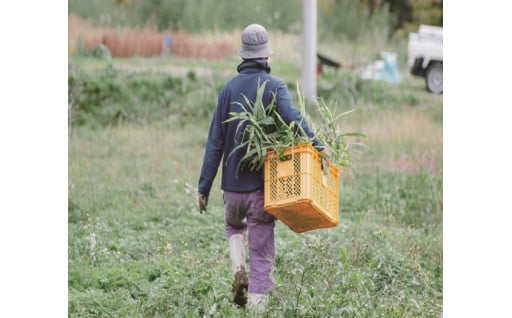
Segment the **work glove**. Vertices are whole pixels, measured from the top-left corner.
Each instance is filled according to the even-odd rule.
[[[206,210],[208,202],[208,196],[203,195],[202,193],[198,193],[198,197],[199,209],[201,215],[204,212],[206,212]]]

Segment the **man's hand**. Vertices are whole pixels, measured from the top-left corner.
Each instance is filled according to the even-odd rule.
[[[208,196],[202,195],[204,194],[199,193],[198,196],[199,210],[201,215],[204,212],[206,212],[206,210],[208,202]]]
[[[327,149],[324,148],[324,149],[320,152],[324,154],[320,156],[324,157],[322,158],[326,160],[327,164],[330,164],[331,162],[329,158],[330,158],[330,154]]]

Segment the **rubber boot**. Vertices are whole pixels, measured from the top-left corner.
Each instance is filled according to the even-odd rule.
[[[235,234],[230,237],[228,242],[230,251],[230,255],[232,263],[232,270],[234,274],[234,281],[232,286],[232,290],[234,298],[234,302],[240,306],[245,306],[247,302],[248,277],[245,268],[245,248],[244,239],[243,235],[239,234]]]
[[[229,243],[230,256],[232,263],[232,269],[234,275],[243,268],[245,269],[245,265],[246,261],[245,256],[245,251],[244,236],[241,234],[234,234],[229,238],[228,245]]]

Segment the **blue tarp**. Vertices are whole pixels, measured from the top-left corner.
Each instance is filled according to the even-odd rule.
[[[398,69],[397,58],[397,54],[393,52],[382,52],[381,54],[382,60],[379,60],[372,64],[368,66],[364,72],[360,75],[365,79],[369,79],[382,80],[392,83],[398,83],[402,80]]]

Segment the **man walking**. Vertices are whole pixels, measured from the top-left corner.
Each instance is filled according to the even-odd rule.
[[[238,121],[225,122],[229,117],[228,113],[243,111],[239,104],[244,104],[244,96],[254,102],[258,85],[266,82],[262,103],[266,106],[270,104],[275,93],[278,112],[287,124],[293,121],[301,125],[308,136],[313,137],[314,133],[293,103],[292,98],[284,82],[270,74],[268,58],[272,53],[266,28],[258,24],[251,24],[241,33],[241,48],[238,55],[244,60],[237,67],[238,74],[226,82],[219,94],[216,108],[210,126],[198,187],[200,213],[206,211],[210,190],[222,159],[222,174],[221,187],[224,192],[225,232],[229,247],[233,273],[235,277],[233,284],[234,302],[241,306],[248,305],[259,309],[264,308],[268,301],[269,293],[275,288],[271,275],[275,255],[274,234],[275,218],[264,210],[264,183],[263,170],[254,171],[244,167],[237,171],[238,164],[247,149],[240,149],[232,154],[233,149],[241,142],[241,129],[237,130]],[[246,270],[245,242],[248,238],[249,274]],[[316,139],[313,144],[321,149]]]

